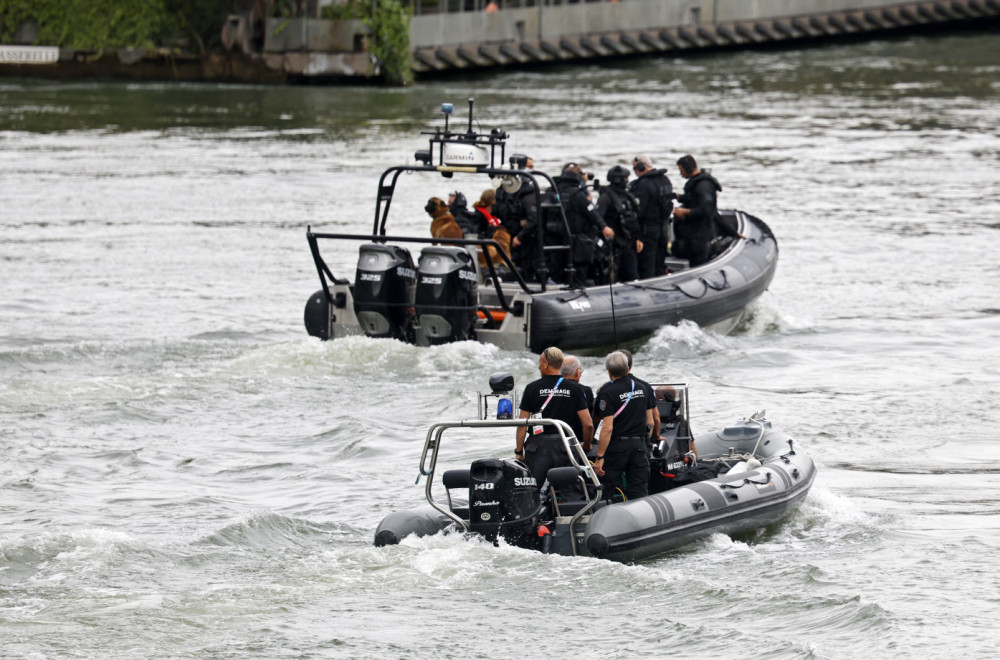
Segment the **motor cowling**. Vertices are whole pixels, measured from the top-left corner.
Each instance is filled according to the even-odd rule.
[[[304,312],[304,322],[308,334],[324,341],[330,339],[331,307],[327,299],[327,292],[318,289],[307,301]]]
[[[494,542],[501,537],[509,544],[524,547],[538,543],[537,529],[540,506],[540,496],[537,483],[525,464],[515,459],[482,459],[474,462],[470,469],[469,496],[469,510],[470,530]]]
[[[408,317],[413,305],[416,286],[416,274],[410,253],[403,247],[373,243],[360,246],[353,294],[355,314],[366,335],[373,337],[390,337],[406,340],[411,322]]]
[[[477,297],[476,293],[477,279],[475,262],[467,250],[458,247],[432,246],[423,249],[419,258],[415,299],[415,307],[419,325],[430,343],[444,343],[452,341],[460,341],[472,338],[475,320]]]

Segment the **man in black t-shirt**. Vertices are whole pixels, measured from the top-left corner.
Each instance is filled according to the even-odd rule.
[[[634,375],[633,370],[633,357],[631,352],[626,349],[618,349],[618,351],[626,356],[628,367],[628,374],[630,378],[634,378],[637,387],[641,387],[645,390],[646,406],[651,409],[653,417],[653,427],[650,432],[650,443],[656,443],[659,437],[661,420],[659,411],[655,403],[656,397],[652,387],[648,382]],[[591,404],[591,414],[596,426],[599,425],[603,417],[597,409],[595,400]],[[611,384],[611,380],[603,385],[598,389],[597,396],[599,396],[602,389]]]
[[[568,423],[586,451],[590,449],[593,435],[593,426],[584,391],[578,383],[560,375],[563,358],[562,350],[551,346],[541,353],[539,360],[539,370],[542,377],[526,385],[520,401],[520,418],[525,419],[539,412],[539,417],[559,420]],[[541,488],[549,468],[567,466],[572,464],[558,433],[550,427],[517,427],[515,457],[524,460]]]
[[[592,411],[595,401],[595,396],[591,387],[580,383],[580,378],[583,371],[582,365],[578,357],[571,355],[564,355],[563,365],[560,369],[560,375],[564,376],[566,379],[575,381],[580,384],[586,396],[588,411]],[[592,412],[591,416],[593,420]]]
[[[628,375],[628,361],[623,353],[616,351],[606,357],[605,366],[612,382],[602,388],[597,398],[596,406],[602,418],[596,460],[594,464],[595,470],[602,479],[607,497],[611,498],[620,486],[620,478],[624,472],[626,480],[626,497],[630,500],[648,495],[649,467],[649,437],[653,422],[652,409],[656,403],[648,400],[646,388]]]

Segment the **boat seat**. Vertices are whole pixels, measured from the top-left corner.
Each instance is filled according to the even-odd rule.
[[[661,423],[667,423],[676,422],[679,418],[678,414],[682,403],[678,400],[663,400],[661,399],[656,401],[657,408],[661,419]]]
[[[571,501],[558,503],[558,512],[561,517],[574,515],[586,506],[590,502],[577,500],[575,501]]]
[[[550,468],[545,479],[556,495],[567,495],[572,498],[562,502],[557,502],[559,515],[563,516],[572,515],[588,504],[587,500],[580,498],[593,487],[585,481],[582,469],[572,466]]]
[[[442,476],[442,482],[445,487],[449,489],[458,488],[468,488],[470,483],[470,469],[452,469],[444,472]]]
[[[664,261],[664,267],[669,273],[673,273],[684,270],[689,269],[689,260],[677,257],[667,256]]]

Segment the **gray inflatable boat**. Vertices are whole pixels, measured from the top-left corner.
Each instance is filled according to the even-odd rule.
[[[428,432],[420,461],[420,475],[426,478],[424,506],[390,514],[377,526],[375,546],[395,545],[409,535],[425,536],[447,530],[478,534],[490,540],[550,553],[591,556],[626,562],[641,560],[679,547],[714,533],[735,535],[760,529],[779,521],[803,502],[817,474],[813,461],[790,436],[773,428],[761,411],[721,430],[689,436],[687,390],[684,384],[671,384],[676,394],[672,400],[658,401],[662,421],[660,445],[650,447],[651,474],[648,497],[623,502],[620,492],[608,498],[584,450],[568,425],[558,420],[530,419],[531,425],[542,425],[561,438],[574,465],[550,469],[543,484],[538,484],[523,462],[510,458],[485,458],[474,461],[469,468],[444,470],[438,479],[438,461],[445,437],[461,437],[464,450],[475,435],[497,429],[527,425],[528,420],[485,419],[489,396],[509,397],[514,381],[508,377],[509,391],[480,395],[480,419],[434,424]],[[564,496],[570,492],[584,493],[583,498]],[[500,401],[497,408],[516,410]],[[512,440],[513,428],[504,434]]]

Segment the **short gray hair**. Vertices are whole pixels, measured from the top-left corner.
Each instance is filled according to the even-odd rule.
[[[653,166],[651,160],[647,155],[643,154],[639,154],[634,157],[633,162],[633,167],[638,163],[642,163],[644,167],[644,170],[651,170]]]
[[[582,365],[577,357],[572,355],[564,355],[563,362],[559,373],[564,377],[573,376],[578,369],[582,369]]]
[[[613,378],[619,378],[628,374],[628,364],[626,356],[619,351],[615,351],[607,355],[605,362],[605,368]]]

